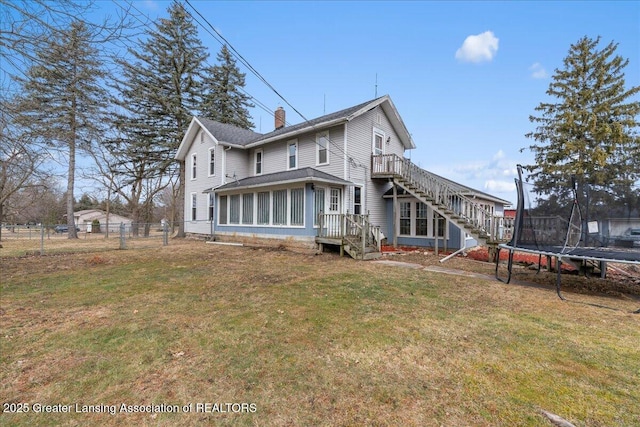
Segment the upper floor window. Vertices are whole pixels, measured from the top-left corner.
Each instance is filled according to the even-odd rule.
[[[288,169],[296,169],[298,164],[298,145],[297,140],[293,140],[288,143]]]
[[[316,162],[318,165],[327,164],[329,163],[329,153],[328,149],[329,145],[329,132],[327,131],[325,132],[321,132],[316,135],[316,139],[317,157]]]
[[[255,153],[255,175],[261,175],[263,170],[263,150],[256,150]]]
[[[215,175],[215,147],[213,147],[209,149],[209,176],[211,176]]]
[[[191,157],[191,179],[196,179],[197,175],[197,156],[194,152]]]
[[[376,155],[380,155],[384,154],[384,136],[385,138],[384,132],[381,131],[377,129],[374,129],[373,140],[373,154]]]
[[[201,131],[200,134],[200,143],[204,143],[205,141],[205,136],[203,131]]]

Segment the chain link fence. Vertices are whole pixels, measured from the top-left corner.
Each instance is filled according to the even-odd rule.
[[[66,224],[49,225],[3,225],[2,228],[0,256],[42,255],[55,253],[90,252],[109,250],[124,250],[168,246],[170,241],[169,237],[172,233],[172,228],[166,223],[120,223],[97,227],[88,224],[76,228],[78,239],[69,239],[68,228]]]

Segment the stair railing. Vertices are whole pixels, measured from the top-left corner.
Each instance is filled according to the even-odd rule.
[[[493,212],[477,201],[454,188],[444,179],[421,168],[414,164],[408,159],[403,158],[395,154],[374,156],[373,163],[373,174],[384,174],[399,177],[403,180],[418,193],[449,216],[454,215],[463,220],[466,225],[484,235],[491,236],[495,228]]]

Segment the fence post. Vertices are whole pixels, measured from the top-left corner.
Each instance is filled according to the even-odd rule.
[[[122,250],[126,249],[125,230],[125,226],[123,222],[121,222],[120,227],[120,249]]]
[[[40,240],[41,240],[40,245],[40,255],[44,255],[44,225],[41,225],[40,229],[41,231],[40,235],[41,233]]]
[[[164,222],[163,225],[163,246],[167,246],[168,244],[168,226],[166,222]]]

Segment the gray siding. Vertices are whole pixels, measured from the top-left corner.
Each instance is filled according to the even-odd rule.
[[[350,180],[357,184],[362,184],[364,189],[363,212],[369,214],[373,224],[381,226],[383,233],[387,234],[385,204],[381,196],[391,187],[389,183],[380,180],[372,181],[370,177],[371,157],[373,151],[374,129],[382,131],[384,135],[384,154],[396,154],[403,157],[404,148],[382,108],[377,107],[349,122],[347,128],[347,138],[349,142],[347,149],[348,156],[354,159],[354,163],[347,162],[347,175],[345,179]],[[353,200],[347,200],[348,204],[352,206]],[[389,144],[385,141],[390,137]]]
[[[185,160],[185,166],[186,170],[184,210],[185,218],[185,232],[192,233],[209,234],[211,227],[208,217],[208,194],[203,193],[203,191],[222,184],[222,148],[216,144],[207,135],[202,143],[200,139],[200,133],[198,132],[191,144]],[[215,176],[209,176],[209,148],[215,149]],[[196,194],[197,207],[196,208],[196,221],[191,221],[192,197],[193,192]],[[192,155],[196,153],[196,165],[197,169],[196,178],[192,180]]]
[[[234,148],[224,150],[225,160],[225,174],[228,175],[225,182],[230,182],[236,179],[242,179],[248,177],[250,172],[249,165],[247,158],[247,152],[248,151]]]

